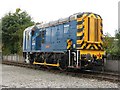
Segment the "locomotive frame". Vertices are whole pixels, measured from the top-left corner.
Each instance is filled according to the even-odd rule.
[[[104,66],[104,61],[106,56],[103,47],[103,32],[102,28],[103,28],[102,22],[102,18],[98,15],[93,13],[84,12],[86,13],[78,13],[70,16],[70,17],[56,21],[51,22],[49,23],[37,25],[30,27],[28,27],[25,31],[24,29],[23,38],[23,55],[25,59],[26,62],[33,64],[37,64],[47,66],[53,66],[61,68],[61,69],[72,68],[82,69],[83,68],[91,68],[95,66]],[[57,32],[52,37],[52,33],[50,38],[49,33],[51,33],[49,28],[55,32],[55,30],[57,30]],[[62,34],[60,35],[64,34],[65,37],[62,37],[57,33],[59,30],[61,34],[62,29],[63,30]],[[67,32],[66,30],[67,28],[69,33],[64,33],[64,31]],[[40,34],[39,38],[37,38],[37,34]],[[32,47],[36,45],[36,49]],[[57,26],[58,27],[57,29],[53,29]],[[51,40],[52,39],[51,43],[47,41]],[[60,26],[61,24],[62,28],[60,30]],[[32,40],[35,38],[36,38],[36,41]],[[61,38],[62,39],[57,38],[60,36]],[[28,43],[27,41],[28,38]],[[61,41],[63,40],[64,42]],[[46,44],[45,42],[46,40]]]

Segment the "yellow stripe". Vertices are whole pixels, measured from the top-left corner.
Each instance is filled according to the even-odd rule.
[[[101,45],[97,45],[101,48],[102,48]]]
[[[100,43],[100,42],[88,41],[84,41],[87,43],[94,43],[92,44],[96,43],[96,44]]]
[[[67,48],[68,49],[72,46],[70,45],[68,45]]]
[[[92,17],[96,18],[96,17],[93,13],[88,16],[88,17]]]
[[[100,44],[97,45],[102,48],[104,47],[101,47],[103,46],[103,44],[104,43],[101,43],[102,45],[102,46]]]
[[[85,35],[84,40],[86,40],[87,42],[88,38],[88,18],[85,18],[84,21],[84,26],[85,24],[84,31],[85,32],[84,35]]]
[[[59,63],[55,64],[50,64],[44,63],[34,62],[33,64],[45,65],[52,66],[56,66],[56,67],[60,66]]]
[[[98,47],[94,44],[95,49],[98,49]]]
[[[83,47],[86,46],[86,43],[84,43],[81,48],[81,49],[85,48]]]
[[[86,48],[87,49],[89,49],[91,45],[90,43]]]
[[[85,18],[87,18],[85,17],[89,14],[83,14],[83,16],[81,17]]]
[[[88,53],[96,55],[100,53],[100,54],[104,54],[105,51],[101,51],[91,50],[80,50],[80,54],[87,54]]]
[[[86,14],[82,14],[84,15],[80,18],[77,18],[77,22],[81,21],[88,15]]]
[[[100,16],[97,15],[97,18],[100,19],[101,19]]]
[[[77,40],[77,44],[81,44],[83,41],[84,40]]]
[[[101,43],[101,34],[102,36],[101,30],[102,28],[100,24],[101,24],[101,19],[98,20],[98,26],[99,36],[99,40]]]
[[[82,18],[77,18],[77,22],[82,21],[83,18],[81,17]]]
[[[82,36],[83,34],[83,32],[77,32],[77,36]]]
[[[77,29],[79,29],[83,27],[83,24],[79,25],[77,25]]]

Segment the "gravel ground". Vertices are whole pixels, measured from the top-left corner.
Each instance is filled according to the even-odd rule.
[[[36,70],[25,68],[13,66],[6,65],[2,65],[2,87],[9,88],[118,88],[118,84],[109,82],[107,81],[101,81],[94,79],[82,78],[74,77],[67,75],[62,74],[58,75],[60,74],[55,74],[51,72]]]

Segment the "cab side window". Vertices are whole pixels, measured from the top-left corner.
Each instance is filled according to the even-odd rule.
[[[64,27],[64,33],[68,33],[69,29],[69,25],[67,24],[65,24]]]

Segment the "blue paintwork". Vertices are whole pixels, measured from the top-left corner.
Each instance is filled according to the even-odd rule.
[[[76,46],[76,36],[77,28],[76,30],[77,25],[76,27],[77,23],[76,20],[71,21],[66,23],[53,26],[47,27],[44,29],[36,29],[33,36],[32,37],[32,32],[30,35],[30,40],[25,41],[27,40],[26,39],[25,35],[24,38],[23,36],[24,40],[23,46],[24,45],[23,51],[26,52],[30,52],[35,51],[33,52],[41,51],[46,52],[61,51],[66,51],[67,49],[67,39],[72,39],[74,45],[75,44]],[[45,33],[44,38],[44,43],[42,43],[42,39],[40,35],[41,30],[42,31],[45,30],[44,35]],[[25,48],[27,42],[29,42],[28,47],[30,48]]]

